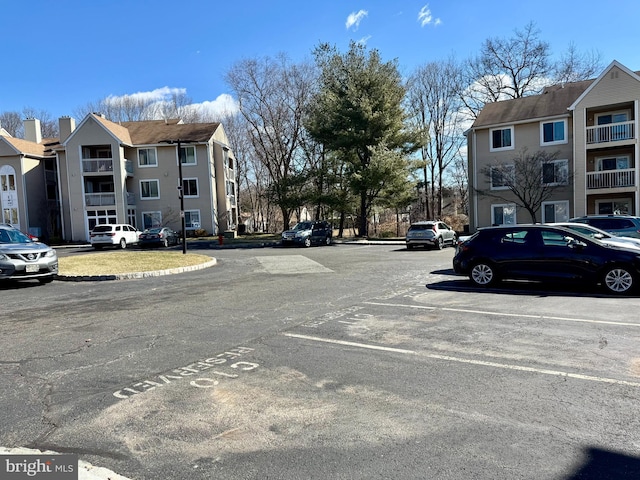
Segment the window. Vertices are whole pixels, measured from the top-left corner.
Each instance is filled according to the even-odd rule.
[[[142,199],[156,199],[160,198],[159,189],[159,180],[144,180],[140,182],[140,190]]]
[[[152,212],[142,212],[143,229],[146,229],[156,227],[162,227],[162,215],[160,211],[154,211]]]
[[[157,166],[157,159],[156,152],[155,148],[142,148],[138,150],[138,165],[141,167],[146,167]]]
[[[596,200],[596,213],[604,215],[605,214],[629,215],[632,211],[631,206],[631,201],[628,199],[614,199],[610,200],[604,200],[600,201]]]
[[[111,145],[92,145],[88,146],[82,146],[82,158],[85,159],[113,158],[112,157]]]
[[[508,150],[514,148],[513,139],[513,127],[510,127],[502,129],[494,129],[490,131],[491,139],[490,151],[503,150]]]
[[[87,216],[88,230],[91,231],[96,225],[103,224],[113,224],[117,223],[117,219],[116,210],[87,210]]]
[[[185,227],[188,229],[196,229],[201,228],[200,215],[200,210],[190,210],[185,212]]]
[[[226,194],[229,196],[235,196],[235,186],[234,182],[230,181],[227,181],[226,184]]]
[[[561,121],[545,122],[541,122],[541,145],[549,145],[567,143],[566,133],[567,129],[567,120],[559,120]]]
[[[195,146],[186,146],[180,148],[180,156],[183,165],[195,165],[196,163]]]
[[[183,179],[183,191],[185,197],[198,197],[198,178],[193,179]]]
[[[16,208],[3,208],[3,213],[2,217],[4,223],[8,223],[17,226],[19,225],[18,216],[18,209]]]
[[[629,156],[617,156],[615,157],[602,157],[596,158],[596,165],[597,171],[606,171],[611,170],[630,169],[630,160]]]
[[[516,204],[499,204],[497,205],[492,205],[492,225],[516,225]]]
[[[542,207],[542,216],[543,214],[542,222],[546,223],[565,222],[569,220],[569,201],[557,201],[555,202],[543,202]]]
[[[610,112],[602,114],[596,114],[596,124],[599,125],[609,125],[607,124],[626,122],[629,120],[629,111],[619,111],[617,112]]]
[[[568,160],[556,160],[543,163],[542,168],[542,183],[546,185],[566,185],[568,182]]]
[[[490,170],[491,184],[491,190],[508,189],[510,184],[514,184],[513,183],[515,176],[515,165],[503,165],[499,166],[492,166]]]
[[[134,209],[127,209],[127,220],[129,224],[135,227],[136,225],[136,210]]]

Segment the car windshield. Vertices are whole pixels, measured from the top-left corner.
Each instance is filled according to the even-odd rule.
[[[299,222],[294,226],[293,230],[310,230],[312,227],[312,223],[310,222]]]
[[[409,230],[430,230],[433,228],[433,224],[415,224],[410,226]]]
[[[18,230],[6,229],[0,229],[0,243],[7,244],[33,243],[29,237]]]

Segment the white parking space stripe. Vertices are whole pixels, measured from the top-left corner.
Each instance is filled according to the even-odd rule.
[[[400,349],[396,348],[340,340],[304,335],[289,333],[282,334],[288,337],[333,344],[342,345],[365,349],[386,351],[396,353],[412,355],[418,355],[424,357],[452,362],[461,363],[533,373],[571,378],[588,381],[636,387],[640,387],[640,383],[603,377],[585,375],[554,370],[522,366],[462,358],[445,355],[417,352],[413,350]]]
[[[431,310],[437,310],[464,313],[523,318],[529,318],[541,320],[554,320],[570,322],[575,322],[623,326],[640,327],[640,323],[619,322],[613,321],[598,320],[577,318],[561,317],[541,315],[522,314],[476,310],[442,307],[438,307],[418,305],[388,303],[372,302],[362,302],[371,305],[385,306],[405,308]]]

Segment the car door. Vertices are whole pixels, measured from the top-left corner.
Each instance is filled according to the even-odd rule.
[[[540,280],[580,280],[589,278],[593,275],[597,267],[593,257],[598,254],[598,250],[605,247],[600,246],[580,235],[553,229],[542,229],[541,234],[540,260],[536,270]]]
[[[539,248],[540,241],[538,232],[530,230],[524,227],[515,227],[500,233],[496,240],[497,247],[493,259],[502,277],[506,278],[525,279],[535,279],[538,268]]]
[[[440,231],[442,235],[442,237],[445,243],[451,243],[453,246],[453,240],[455,233],[449,226],[442,222],[438,222],[438,228]]]

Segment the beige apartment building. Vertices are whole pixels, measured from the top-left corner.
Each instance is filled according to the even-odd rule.
[[[39,120],[31,119],[25,121],[25,140],[0,135],[0,184],[3,220],[47,240],[53,238],[74,242],[88,240],[90,231],[97,223],[129,223],[140,229],[164,225],[181,231],[183,214],[187,233],[203,230],[210,234],[236,229],[238,218],[236,176],[236,163],[222,125],[218,123],[185,124],[178,120],[143,121],[114,123],[97,114],[88,114],[77,126],[74,118],[64,117],[59,120],[60,139],[41,139]],[[184,207],[181,211],[181,194]]]
[[[487,104],[480,113],[470,129],[466,132],[468,145],[470,230],[492,225],[530,223],[530,215],[509,198],[510,194],[500,182],[500,177],[491,175],[491,166],[512,164],[525,148],[529,152],[546,152],[554,158],[544,165],[541,181],[554,187],[551,197],[543,202],[537,218],[538,222],[555,222],[564,221],[572,217],[590,214],[623,214],[640,215],[639,171],[636,164],[639,157],[638,126],[640,94],[640,76],[614,60],[597,79],[548,87],[539,95]],[[504,200],[499,200],[488,193],[500,193]]]

